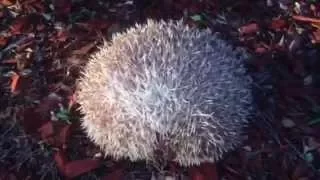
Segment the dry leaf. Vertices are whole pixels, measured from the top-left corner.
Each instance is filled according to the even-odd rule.
[[[85,173],[89,172],[94,169],[98,168],[101,164],[102,163],[98,160],[87,159],[85,160],[77,160],[69,162],[66,165],[65,163],[64,171],[64,175],[69,178],[73,178]]]
[[[317,44],[315,43],[320,43],[320,30],[316,30],[318,31],[314,31],[312,34],[312,43]]]
[[[25,26],[28,22],[27,23],[28,19],[25,17],[20,18],[16,19],[12,25],[11,24],[10,28],[12,35],[22,34],[21,33],[22,31]]]
[[[68,106],[68,110],[72,110],[71,109],[76,103],[76,95],[74,94],[70,96],[69,99]]]
[[[69,33],[66,31],[58,31],[56,38],[57,41],[64,42],[68,39]]]
[[[0,0],[0,4],[4,5],[5,6],[10,6],[16,3],[14,2],[17,0]]]
[[[281,19],[276,19],[272,21],[270,27],[272,29],[276,31],[277,31],[281,30],[287,26],[287,24],[285,20]]]
[[[8,39],[6,37],[2,36],[0,36],[0,48],[5,46],[7,43]]]
[[[19,89],[19,85],[18,87],[20,79],[20,74],[19,76],[16,72],[12,77],[11,75],[11,86],[10,84],[11,93],[17,94]]]
[[[312,26],[318,29],[319,31],[320,27],[320,23],[311,23],[311,27]]]
[[[70,134],[70,129],[71,125],[67,125],[63,127],[62,127],[59,132],[57,136],[56,137],[56,145],[58,146],[62,146],[63,148],[67,147],[65,145],[67,142],[68,138]]]
[[[302,16],[296,15],[291,17],[293,18],[293,19],[298,21],[312,23],[320,23],[320,19],[318,18],[313,18]]]
[[[205,163],[201,165],[201,169],[206,178],[206,180],[218,180],[217,172],[216,167],[216,165],[212,163]]]
[[[263,47],[257,47],[255,50],[256,53],[259,54],[263,54],[269,51],[267,50],[269,49],[267,49]]]
[[[191,180],[205,180],[205,177],[203,173],[201,172],[199,167],[194,167],[190,168],[188,172],[191,178]]]
[[[55,159],[58,168],[60,172],[64,173],[64,171],[65,165],[67,160],[65,155],[63,151],[59,151],[57,152],[56,152],[54,156],[54,161]]]
[[[246,25],[239,28],[239,31],[241,35],[250,34],[255,33],[259,31],[259,27],[258,24],[254,23],[252,23],[247,25]]]
[[[53,125],[51,121],[48,121],[48,122],[41,126],[38,130],[38,131],[41,135],[41,138],[45,140],[48,137],[53,135],[54,134],[54,130]]]

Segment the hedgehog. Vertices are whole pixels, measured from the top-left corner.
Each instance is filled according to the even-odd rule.
[[[246,64],[248,53],[235,48],[209,29],[201,29],[188,25],[182,20],[158,20],[148,19],[145,23],[135,24],[124,31],[115,33],[109,41],[105,40],[95,53],[91,55],[83,69],[77,85],[76,98],[83,116],[81,122],[83,129],[91,140],[100,147],[105,156],[111,157],[116,160],[127,159],[131,161],[141,161],[156,162],[160,159],[169,162],[174,162],[183,167],[188,167],[206,162],[211,163],[217,162],[227,153],[240,146],[244,139],[245,129],[249,124],[251,115],[254,110],[254,102],[252,92],[252,78],[247,71]]]

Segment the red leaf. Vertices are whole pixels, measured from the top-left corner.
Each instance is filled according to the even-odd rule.
[[[64,168],[64,175],[68,177],[69,178],[73,178],[78,176],[84,173],[86,173],[94,169],[98,168],[101,164],[102,163],[98,160],[88,159],[84,160],[80,160],[72,161],[66,164]]]
[[[286,27],[287,25],[285,20],[280,19],[276,19],[272,21],[270,27],[272,29],[277,31],[282,29]]]
[[[58,31],[56,39],[57,41],[64,42],[67,40],[68,36],[69,35],[67,31]]]
[[[212,163],[205,163],[201,166],[202,170],[202,171],[205,175],[207,180],[218,180],[217,172],[216,167],[216,165]]]
[[[25,17],[21,17],[23,18],[20,18],[16,20],[15,21],[10,27],[12,35],[16,35],[21,33],[21,32],[27,23],[28,19]]]
[[[124,178],[124,176],[123,169],[118,169],[116,170],[115,170],[111,173],[103,177],[102,180],[120,180]]]
[[[67,160],[65,155],[64,152],[60,151],[56,152],[54,156],[54,160],[56,161],[57,165],[58,168],[61,173],[64,173],[66,162]]]
[[[255,50],[255,52],[259,54],[263,54],[267,52],[271,49],[271,47],[264,43],[259,43],[255,45],[254,44]]]
[[[248,34],[257,33],[255,32],[259,31],[259,27],[258,24],[254,23],[250,23],[252,24],[245,25],[239,28],[239,30],[240,34],[245,35],[243,34]]]
[[[267,52],[268,50],[266,48],[262,47],[257,47],[255,50],[256,53],[259,54],[263,54]]]
[[[2,47],[6,45],[8,40],[6,37],[2,36],[0,36],[0,47]]]
[[[19,87],[18,85],[20,81],[20,77],[19,75],[15,73],[11,78],[11,83],[10,87],[11,89],[11,93],[17,94],[18,92]]]
[[[204,175],[200,170],[199,168],[191,168],[189,171],[189,172],[191,179],[192,180],[205,180],[205,176]]]
[[[191,177],[192,180],[218,180],[216,168],[215,164],[209,163],[204,163],[199,166],[201,167],[193,167],[189,169],[189,173]]]
[[[67,143],[68,138],[70,134],[70,129],[71,125],[67,125],[65,126],[62,128],[61,128],[59,133],[56,138],[56,145],[58,146],[62,146],[64,148],[66,143]]]
[[[69,98],[68,106],[69,111],[73,106],[75,104],[76,104],[77,99],[76,101],[76,95],[74,94],[70,96],[69,96],[68,100]]]
[[[45,140],[48,137],[53,135],[54,133],[53,125],[51,121],[48,121],[48,122],[41,126],[38,130],[38,131],[41,135],[41,138]]]

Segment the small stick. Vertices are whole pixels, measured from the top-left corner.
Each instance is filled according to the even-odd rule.
[[[291,17],[293,18],[293,19],[298,21],[307,22],[316,23],[320,23],[320,19],[318,18],[312,18],[303,16],[295,15]]]

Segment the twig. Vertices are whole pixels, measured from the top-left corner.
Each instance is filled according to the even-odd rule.
[[[320,23],[320,19],[318,18],[312,18],[303,16],[295,15],[291,17],[293,18],[293,19],[298,21],[307,22],[316,23]]]

